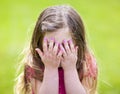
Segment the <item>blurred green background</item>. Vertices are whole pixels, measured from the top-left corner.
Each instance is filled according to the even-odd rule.
[[[19,56],[20,53],[31,36],[34,26],[35,23],[41,11],[45,8],[52,5],[68,4],[72,6],[79,12],[83,19],[86,28],[87,38],[89,42],[90,46],[93,50],[97,59],[99,68],[98,89],[99,94],[120,94],[120,76],[119,72],[120,60],[120,11],[120,0],[1,0],[0,3],[0,94],[13,94],[13,88],[16,69],[17,60]]]

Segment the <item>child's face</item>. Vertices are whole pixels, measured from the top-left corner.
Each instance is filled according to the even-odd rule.
[[[47,38],[48,40],[52,38],[54,38],[56,42],[61,43],[63,42],[63,40],[69,41],[67,40],[72,40],[72,37],[68,28],[61,28],[63,29],[59,29],[53,32],[46,32],[44,38]]]

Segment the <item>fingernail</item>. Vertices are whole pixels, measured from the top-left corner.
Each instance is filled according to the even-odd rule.
[[[47,38],[45,36],[44,41],[47,41]]]
[[[49,38],[54,41],[56,39],[53,37]]]
[[[64,38],[63,43],[66,43],[66,40]]]
[[[68,43],[71,43],[72,41],[73,40],[68,40]]]

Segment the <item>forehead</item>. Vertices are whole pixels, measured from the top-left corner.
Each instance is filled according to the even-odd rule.
[[[55,38],[56,41],[60,43],[62,43],[63,40],[68,40],[72,39],[72,37],[69,29],[67,28],[61,28],[63,29],[59,29],[55,31],[51,32],[46,32],[44,37],[50,39],[51,38]]]

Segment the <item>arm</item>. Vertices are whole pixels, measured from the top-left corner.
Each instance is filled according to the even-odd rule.
[[[63,52],[62,64],[61,62],[61,64],[64,70],[64,77],[65,79],[64,78],[65,83],[66,93],[69,94],[86,94],[86,92],[79,79],[79,78],[76,67],[77,57],[77,51],[78,47],[74,47],[72,40],[70,41],[64,41],[64,48],[61,44],[60,47],[60,48]]]
[[[45,67],[44,72],[43,82],[42,82],[40,86],[38,84],[36,88],[37,88],[37,94],[58,94],[58,80],[59,82],[58,77],[58,69],[60,62],[60,60],[62,53],[60,50],[58,53],[58,43],[54,43],[54,41],[52,38],[49,42],[49,48],[48,45],[48,40],[44,39],[43,46],[43,52],[39,49],[37,48],[36,50],[41,58],[43,62]]]
[[[80,81],[78,75],[76,68],[75,68],[71,70],[65,70],[64,73],[65,77],[64,75],[65,81],[65,85],[67,94],[86,94],[85,91],[85,90]]]
[[[37,92],[34,94],[58,94],[58,71],[56,68],[55,70],[45,69],[44,73],[43,82],[41,82],[37,80],[36,79],[35,87],[37,87],[33,90]]]

